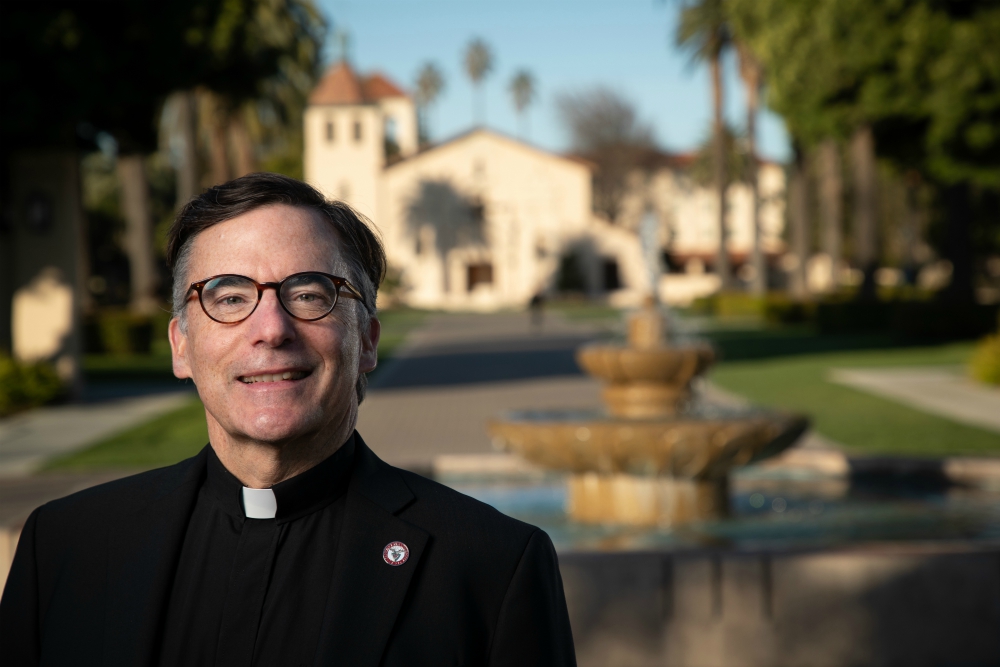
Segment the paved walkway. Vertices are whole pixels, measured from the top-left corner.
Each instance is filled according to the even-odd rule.
[[[487,422],[508,410],[549,408],[594,407],[600,406],[600,384],[581,374],[574,360],[574,351],[580,344],[606,334],[606,328],[590,323],[571,322],[555,313],[546,313],[544,327],[534,328],[527,313],[502,313],[483,315],[440,314],[429,317],[425,324],[410,335],[406,344],[373,381],[368,395],[361,407],[358,429],[370,446],[391,464],[428,471],[438,456],[457,454],[488,454],[493,452],[486,428]]]
[[[36,409],[0,421],[0,478],[21,477],[35,472],[50,458],[79,449],[177,408],[191,400],[194,392],[187,390],[128,398],[122,398],[96,403],[66,405]]]
[[[951,366],[862,369],[834,369],[829,376],[831,381],[898,402],[910,407],[969,425],[1000,433],[1000,390],[975,382],[966,376],[964,368]]]

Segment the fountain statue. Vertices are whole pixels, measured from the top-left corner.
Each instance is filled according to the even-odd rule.
[[[716,407],[692,395],[692,381],[707,370],[715,358],[708,344],[670,345],[664,319],[651,299],[644,308],[629,318],[627,345],[589,344],[577,350],[577,363],[589,374],[606,382],[602,395],[607,411],[519,411],[488,425],[496,445],[545,468],[568,472],[568,513],[573,520],[590,523],[613,523],[646,526],[668,526],[726,516],[728,505],[727,476],[731,470],[775,454],[792,445],[805,431],[809,422],[801,416],[749,408]]]

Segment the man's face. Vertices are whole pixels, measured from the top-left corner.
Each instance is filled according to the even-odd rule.
[[[255,311],[246,320],[233,324],[217,323],[206,316],[193,290],[186,305],[187,327],[184,333],[176,319],[169,324],[175,376],[192,379],[206,408],[210,434],[220,426],[233,439],[281,444],[295,439],[308,438],[353,419],[357,409],[355,386],[359,373],[374,369],[380,325],[374,317],[369,331],[359,332],[356,301],[342,297],[329,315],[317,321],[297,321],[282,308],[274,289],[267,289]],[[284,205],[260,208],[207,229],[194,238],[187,283],[222,274],[239,274],[260,282],[278,282],[296,272],[315,271],[347,277],[336,233],[317,211]]]

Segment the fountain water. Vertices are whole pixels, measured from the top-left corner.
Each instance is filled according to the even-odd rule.
[[[711,348],[705,344],[669,345],[665,321],[651,302],[628,320],[628,345],[590,344],[577,350],[577,363],[589,374],[606,382],[602,395],[607,411],[519,411],[489,425],[491,434],[499,446],[547,469],[568,472],[568,514],[575,521],[650,526],[673,526],[691,521],[721,518],[728,513],[727,477],[731,470],[775,454],[792,445],[805,431],[809,422],[803,416],[753,409],[734,409],[709,404],[692,396],[692,381],[707,370],[715,358]]]

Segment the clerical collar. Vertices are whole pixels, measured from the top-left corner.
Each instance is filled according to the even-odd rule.
[[[264,490],[248,489],[226,469],[210,446],[208,453],[206,487],[227,513],[239,518],[274,518],[279,523],[287,522],[319,510],[333,502],[346,491],[354,459],[355,439],[353,434],[345,444],[329,457],[309,470]]]

